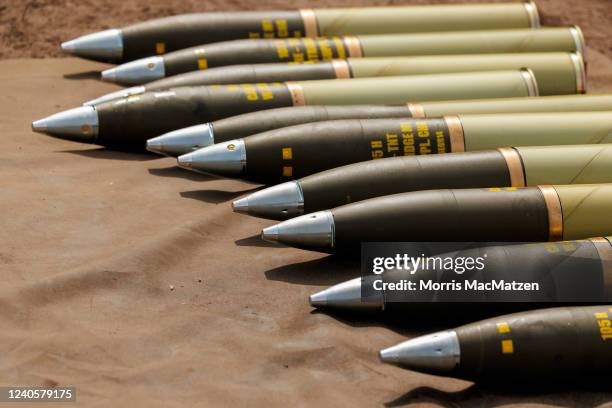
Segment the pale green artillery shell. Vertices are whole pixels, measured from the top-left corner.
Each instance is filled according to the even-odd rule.
[[[529,79],[525,78],[526,71],[496,71],[434,75],[421,75],[397,77],[364,78],[360,79],[329,81],[312,81],[298,82],[302,87],[306,105],[376,104],[399,104],[412,101],[508,97],[527,96],[531,93]]]
[[[545,146],[525,147],[516,147],[524,167],[527,185],[556,184],[581,184],[608,183],[612,182],[612,144],[595,144],[590,145]]]
[[[583,52],[584,46],[581,33],[577,27],[570,27],[558,28],[554,28],[478,31],[461,31],[449,33],[443,32],[397,35],[358,36],[364,57],[374,57],[394,55],[401,56],[460,54],[496,53],[551,52],[555,51],[564,52]]]
[[[416,32],[482,29],[533,27],[540,25],[534,3],[501,3],[499,4],[441,5],[387,7],[343,8],[314,9],[320,36],[360,33],[375,34],[385,32]]]
[[[534,146],[612,143],[612,112],[564,112],[560,113],[529,113],[482,115],[459,115],[465,138],[465,147],[468,151],[492,149],[507,146]]]
[[[506,113],[537,112],[557,112],[580,111],[603,111],[608,110],[612,111],[612,94],[604,94],[600,95],[575,95],[517,98],[503,98],[488,100],[442,101],[437,101],[420,103],[426,117],[437,117],[446,115],[461,114],[483,114]]]
[[[563,239],[575,239],[610,235],[612,232],[612,184],[585,184],[581,185],[568,185],[554,186],[560,200],[563,216]]]
[[[561,52],[543,53],[483,54],[431,56],[374,58],[352,58],[348,60],[353,78],[407,75],[414,75],[461,72],[504,70],[527,68],[531,69],[536,78],[540,95],[565,95],[579,93],[584,91],[584,65],[580,54]]]

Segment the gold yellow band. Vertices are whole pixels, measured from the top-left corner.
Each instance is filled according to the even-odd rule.
[[[538,186],[543,195],[548,212],[549,230],[549,241],[558,241],[563,239],[563,217],[560,199],[556,191],[553,186],[547,185],[549,186]]]
[[[351,78],[351,75],[349,63],[345,60],[332,60],[332,66],[334,70],[337,79],[346,79]]]
[[[514,148],[508,147],[500,148],[497,149],[502,155],[507,164],[510,178],[511,187],[525,187],[525,176],[523,164],[521,158],[519,154]]]
[[[354,58],[363,58],[363,52],[360,41],[357,37],[351,36],[343,36],[344,43],[348,51],[348,56]]]
[[[419,104],[409,103],[408,102],[407,106],[412,117],[417,118],[425,118],[426,116],[423,106]]]
[[[316,17],[312,9],[301,9],[300,12],[303,21],[304,29],[304,37],[314,38],[319,36],[318,31],[318,27]]]
[[[305,103],[305,99],[304,92],[302,86],[296,83],[292,82],[286,82],[287,87],[290,93],[292,98],[293,106],[303,106],[307,103]]]
[[[463,127],[461,122],[458,116],[445,116],[444,119],[447,125],[449,133],[451,149],[451,152],[465,152],[465,140]]]

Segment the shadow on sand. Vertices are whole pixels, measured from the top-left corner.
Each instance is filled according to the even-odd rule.
[[[332,255],[305,262],[286,265],[266,271],[265,274],[268,280],[282,281],[295,284],[318,285],[331,285],[360,276],[360,266],[359,261],[347,256]]]
[[[95,159],[116,160],[150,161],[162,158],[160,156],[149,154],[141,151],[127,150],[116,150],[103,147],[98,147],[93,149],[83,150],[63,150],[60,152],[73,154]]]
[[[602,406],[612,400],[612,393],[608,384],[603,381],[587,384],[586,380],[580,383],[569,381],[553,383],[541,383],[519,384],[511,382],[504,386],[477,383],[457,392],[448,392],[425,386],[415,388],[392,400],[385,403],[385,407],[398,407],[413,404],[434,404],[449,408],[462,407],[495,407],[513,404],[547,406],[551,405],[577,408]]]
[[[100,79],[101,77],[101,71],[92,70],[91,71],[87,71],[67,74],[64,74],[63,77],[64,79],[73,80],[96,79]]]
[[[260,188],[261,187],[255,187],[255,188],[238,191],[228,191],[211,189],[205,190],[201,190],[185,191],[180,193],[181,197],[193,199],[213,204],[218,204],[233,200],[244,194],[250,193]]]
[[[274,248],[283,247],[282,245],[266,241],[261,238],[260,234],[254,234],[254,235],[241,239],[235,241],[235,245],[239,246],[256,247],[263,247]]]
[[[148,169],[149,173],[156,176],[163,177],[176,178],[180,178],[193,181],[208,181],[220,179],[218,177],[211,175],[207,174],[199,173],[181,168],[177,166],[169,166],[171,167],[157,168],[152,168]]]

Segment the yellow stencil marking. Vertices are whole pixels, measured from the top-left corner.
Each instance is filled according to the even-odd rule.
[[[282,148],[282,156],[283,160],[291,160],[292,158],[292,148],[290,147],[286,148]]]
[[[159,42],[155,44],[156,53],[159,54],[164,54],[166,51],[166,46],[164,42]]]
[[[336,46],[338,56],[336,57],[339,59],[345,59],[346,57],[346,52],[345,48],[344,43],[339,37],[334,37],[333,40]]]
[[[565,251],[570,252],[576,250],[576,248],[573,242],[569,241],[563,241],[565,242],[560,242],[560,244]]]
[[[608,317],[608,312],[595,312],[594,314],[597,320],[602,340],[605,341],[612,340],[612,321]]]
[[[262,30],[265,32],[269,32],[274,31],[274,26],[272,21],[270,20],[264,20],[261,22]]]
[[[286,20],[284,19],[278,19],[280,20],[276,20],[276,24],[277,32],[278,37],[288,37],[288,25]]]
[[[510,333],[510,327],[507,322],[503,322],[497,324],[498,333],[502,334],[509,333]]]
[[[514,352],[513,341],[511,340],[502,340],[501,345],[503,355],[504,354],[511,354]]]
[[[282,60],[290,58],[289,57],[289,50],[285,41],[276,41],[275,43],[278,57]]]
[[[208,66],[207,59],[203,58],[199,58],[201,59],[198,59],[198,69],[200,70],[204,70],[208,68]]]
[[[293,170],[292,166],[284,166],[283,169],[283,177],[292,177],[293,171]]]
[[[556,243],[548,243],[544,244],[544,246],[548,251],[552,253],[556,253],[560,252],[560,249],[554,244]]]
[[[502,188],[496,187],[494,188],[490,188],[487,190],[492,191],[514,191],[520,189],[519,187],[504,187]]]

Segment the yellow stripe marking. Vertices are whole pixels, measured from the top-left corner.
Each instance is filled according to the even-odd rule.
[[[282,148],[282,156],[283,160],[291,160],[292,158],[292,148],[290,147],[286,147],[288,148]]]
[[[509,333],[510,333],[510,327],[507,322],[503,322],[497,324],[498,333],[502,334]]]
[[[201,59],[198,59],[198,69],[201,70],[206,70],[208,67],[207,59],[203,58],[199,58]]]
[[[511,340],[502,340],[501,345],[503,355],[504,354],[512,354],[514,351],[513,341]]]
[[[156,53],[159,54],[164,54],[166,51],[166,44],[163,42],[159,42],[155,44]]]
[[[596,318],[599,319],[606,319],[608,318],[608,314],[605,312],[596,312],[595,315]]]

